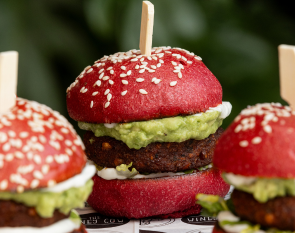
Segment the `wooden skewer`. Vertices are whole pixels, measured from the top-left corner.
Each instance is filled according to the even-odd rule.
[[[140,39],[140,43],[139,47],[141,51],[141,54],[148,56],[150,56],[151,55],[152,43],[153,30],[154,18],[154,6],[151,2],[147,1],[143,1],[142,8],[141,26]]]
[[[14,51],[10,51],[8,52],[4,52],[0,53],[0,114],[7,112],[11,107],[15,106],[16,100],[17,81],[18,65],[18,52]]]
[[[285,45],[280,45],[279,48],[279,56],[280,78],[280,85],[281,97],[286,101],[287,101],[292,109],[295,110],[295,46]]]

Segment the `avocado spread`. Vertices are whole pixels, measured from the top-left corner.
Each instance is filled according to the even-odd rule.
[[[251,193],[256,200],[262,203],[264,203],[271,199],[272,199],[279,196],[282,197],[289,195],[290,196],[295,196],[295,181],[294,179],[262,178],[259,178],[255,179],[252,183],[245,185],[247,184],[240,185],[238,186],[234,185],[236,189],[238,189],[245,192]],[[228,180],[224,174],[223,176],[224,180],[228,183],[231,184]]]
[[[189,139],[201,140],[208,137],[211,134],[215,133],[218,128],[222,123],[222,119],[218,117],[222,114],[218,111],[213,111],[195,115],[185,116],[181,116],[151,120],[147,121],[124,123],[118,124],[113,128],[108,128],[103,125],[105,124],[96,124],[81,122],[77,123],[81,129],[92,131],[96,137],[109,136],[122,141],[130,148],[139,149],[153,142],[182,142]]]
[[[44,218],[48,218],[53,216],[53,212],[57,209],[62,213],[67,214],[71,211],[71,209],[84,206],[84,202],[88,197],[92,190],[93,182],[92,180],[88,180],[85,185],[78,188],[71,188],[59,193],[35,191],[29,191],[22,193],[0,192],[0,200],[11,200],[25,205],[30,207],[34,207],[39,215]]]

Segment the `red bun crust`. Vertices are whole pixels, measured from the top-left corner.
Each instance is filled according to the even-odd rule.
[[[81,172],[86,163],[85,155],[82,147],[83,143],[73,128],[67,120],[57,112],[50,109],[50,108],[35,102],[17,98],[15,106],[7,113],[1,115],[0,120],[0,191],[16,191],[21,192],[27,189],[31,189],[47,187],[63,181]]]
[[[93,177],[94,183],[93,191],[87,201],[95,210],[104,215],[116,217],[139,218],[161,215],[185,211],[195,206],[196,201],[195,197],[197,193],[213,194],[222,196],[226,195],[229,189],[229,185],[224,182],[218,170],[214,169],[210,169],[202,172],[185,175],[170,177],[150,179],[105,180],[97,176],[97,175]],[[198,206],[197,209],[199,213]]]
[[[249,107],[241,112],[241,113],[222,135],[217,143],[214,155],[213,162],[214,166],[225,172],[248,176],[288,178],[295,178],[295,116],[295,112],[288,107],[284,107],[279,104],[258,104],[253,107]]]
[[[203,63],[199,57],[185,50],[175,48],[172,49],[166,48],[155,48],[152,53],[151,57],[142,56],[138,50],[132,50],[126,53],[118,53],[110,56],[106,56],[98,61],[92,66],[88,66],[67,90],[67,106],[70,117],[77,121],[96,123],[114,123],[138,121],[181,115],[187,115],[205,111],[222,103],[222,89],[220,83],[210,71]],[[161,80],[157,85],[155,80]]]

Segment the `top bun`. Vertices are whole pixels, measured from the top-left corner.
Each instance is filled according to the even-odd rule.
[[[188,115],[203,112],[222,103],[222,89],[220,83],[210,71],[203,63],[201,58],[183,49],[166,47],[161,47],[152,49],[152,56],[142,56],[139,50],[134,50],[124,53],[117,53],[113,55],[106,56],[99,60],[92,66],[86,67],[76,80],[67,90],[67,107],[70,116],[77,121],[93,123],[116,123],[147,120],[166,117],[171,117],[179,115]]]
[[[16,191],[21,192],[30,189],[50,187],[58,183],[68,179],[81,172],[86,163],[86,158],[82,147],[83,143],[69,122],[57,112],[52,110],[48,107],[35,102],[17,98],[15,106],[7,113],[0,115],[0,191]]]
[[[295,112],[288,106],[284,107],[279,104],[258,104],[243,110],[235,120],[221,136],[216,146],[213,161],[213,165],[225,172],[246,176],[264,177],[271,178],[295,178]]]

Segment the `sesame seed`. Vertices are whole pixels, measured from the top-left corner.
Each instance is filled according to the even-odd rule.
[[[8,161],[12,161],[14,159],[14,155],[10,153],[6,155],[5,160]]]
[[[34,179],[31,183],[30,187],[33,189],[37,187],[38,187],[39,183],[40,182],[36,179]]]
[[[143,82],[145,80],[142,78],[138,78],[137,77],[136,82]]]
[[[159,58],[162,58],[164,55],[164,53],[160,53],[162,54],[157,54]]]
[[[126,89],[125,91],[121,92],[122,97],[123,96],[126,95],[127,91]]]
[[[88,69],[86,73],[89,73],[93,71],[93,68],[90,68],[89,71]]]
[[[138,68],[146,68],[146,65],[142,65]]]
[[[99,80],[97,80],[94,85],[94,86],[97,85],[97,86],[101,86],[101,81]]]
[[[5,150],[6,152],[10,150],[11,147],[9,143],[5,143],[2,148],[4,152]]]
[[[53,180],[49,180],[47,184],[49,188],[50,187],[51,187],[55,185],[56,183],[57,182]]]
[[[85,66],[84,72],[90,69],[91,67],[92,66],[87,66],[86,68]]]
[[[156,71],[154,70],[149,69],[148,72],[150,73],[154,73]]]
[[[99,93],[97,92],[93,92],[92,95],[93,96],[97,95]]]
[[[258,144],[262,141],[261,137],[257,137],[253,138],[251,142],[253,143],[251,144]]]
[[[109,93],[107,96],[107,100],[110,101],[112,97],[112,94]]]
[[[8,130],[8,135],[11,137],[15,137],[16,135],[16,133],[14,131],[10,130],[9,132]]]
[[[140,73],[144,73],[145,71],[145,69],[142,69],[138,72]]]
[[[53,158],[53,157],[49,155],[50,156],[45,157],[47,158],[45,159],[46,163],[52,163],[54,159]]]
[[[171,62],[173,66],[177,66],[179,64],[177,62],[173,61]]]
[[[107,108],[110,104],[110,102],[108,102],[105,104],[105,108]]]
[[[113,69],[113,67],[109,67],[109,68],[106,69],[109,70]]]
[[[36,170],[33,172],[33,176],[37,179],[41,179],[39,180],[43,179],[44,176],[43,175],[40,171]]]
[[[106,77],[103,77],[104,82],[105,81],[109,79],[109,76],[104,76]]]
[[[114,74],[114,70],[110,70],[110,74]]]
[[[182,73],[180,71],[178,74],[178,78],[182,78]]]
[[[183,55],[181,58],[186,61],[187,61],[187,57],[186,59]]]
[[[197,60],[201,60],[203,59],[199,56],[196,56],[195,59]]]
[[[154,69],[158,68],[154,65],[151,65],[152,70],[153,69]]]
[[[142,62],[144,61],[144,57],[139,60]]]
[[[41,169],[41,170],[43,174],[47,174],[48,173],[50,168],[49,165],[43,165]]]
[[[21,159],[25,158],[24,157],[24,154],[22,152],[16,151],[14,154],[16,158]]]
[[[157,66],[158,68],[161,67],[161,63],[158,63]]]
[[[2,180],[4,181],[1,181],[0,185],[0,189],[3,190],[4,190],[8,187],[8,183],[7,180]]]
[[[151,57],[155,60],[157,60],[159,59],[155,56]]]
[[[149,60],[151,60],[153,59],[149,56],[147,56],[148,61]]]
[[[113,80],[109,80],[109,84],[112,85],[114,84],[114,81]]]
[[[107,95],[110,91],[110,89],[107,89],[104,93],[104,95]]]
[[[130,69],[127,73],[128,76],[130,76],[132,72]]]
[[[93,101],[91,101],[90,106],[91,109],[93,106]]]
[[[188,64],[192,64],[192,61],[187,61]]]
[[[248,141],[244,140],[242,141],[240,141],[239,144],[241,147],[247,147],[249,145]]]
[[[99,79],[102,79],[104,75],[104,72],[100,74]]]
[[[271,126],[267,125],[263,127],[264,131],[267,133],[271,133],[272,131],[272,130]]]
[[[182,68],[179,66],[175,66],[174,69],[179,70]]]
[[[175,86],[177,83],[177,81],[172,81],[171,83],[170,81],[170,86]]]
[[[34,155],[33,159],[35,163],[40,164],[41,164],[42,161],[40,156],[38,155]]]
[[[137,65],[136,64],[135,69],[139,69],[139,65]]]
[[[24,187],[20,185],[18,186],[17,187],[17,193],[23,193],[24,191]]]
[[[126,70],[126,67],[124,66],[119,67],[123,70]]]
[[[179,70],[173,70],[174,73],[179,73],[181,71]]]
[[[136,58],[134,58],[129,61],[134,62],[135,62],[139,60]]]
[[[141,64],[145,66],[148,65],[148,62],[141,62]]]
[[[158,84],[162,81],[160,79],[156,79],[154,82],[156,84]]]
[[[119,77],[126,77],[128,75],[123,73],[119,75],[121,76]]]
[[[162,49],[157,49],[155,52],[156,54],[162,52]]]
[[[164,63],[164,61],[160,59],[159,61],[160,63]]]
[[[129,84],[128,83],[128,81],[126,80],[122,80],[122,83],[125,85]]]
[[[240,124],[235,128],[234,132],[236,133],[240,132],[243,128],[244,127]]]
[[[139,92],[142,94],[148,94],[148,92],[147,91],[143,89],[139,89]]]
[[[99,70],[98,74],[99,72],[99,74],[103,72],[104,70],[104,68],[100,69],[102,70]]]

